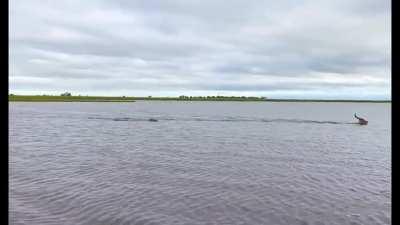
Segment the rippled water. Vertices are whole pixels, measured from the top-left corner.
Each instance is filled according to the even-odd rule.
[[[352,224],[391,224],[391,105],[384,103],[305,103],[221,102],[145,102],[123,103],[24,103],[12,102],[10,106],[9,138],[10,198],[10,224],[108,224],[187,225],[208,224],[287,224],[291,225]],[[356,125],[353,116],[354,112],[370,121],[367,126]]]

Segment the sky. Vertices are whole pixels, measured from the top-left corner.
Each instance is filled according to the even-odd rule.
[[[9,94],[60,94],[67,91],[75,95],[130,96],[200,96],[208,95],[253,96],[272,98],[333,99],[391,99],[391,0],[285,0],[281,1],[263,0],[141,0],[59,0],[14,0],[9,2]]]

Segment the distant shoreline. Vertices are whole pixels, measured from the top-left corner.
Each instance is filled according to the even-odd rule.
[[[42,96],[34,95],[9,95],[8,100],[9,98],[9,102],[134,102],[133,98],[129,97],[112,97],[90,96],[60,96],[40,95]]]
[[[253,97],[233,97],[217,96],[195,97],[130,97],[118,97],[96,96],[62,96],[40,95],[9,95],[9,101],[12,102],[125,102],[146,101],[219,101],[217,102],[226,101],[255,102],[338,102],[361,103],[391,103],[391,100],[344,100],[340,99],[336,100],[303,99],[273,99]]]
[[[353,103],[351,102],[360,103],[391,103],[391,100],[340,100],[342,99],[334,100],[328,100],[310,99],[269,99],[266,101],[275,102],[346,102]]]

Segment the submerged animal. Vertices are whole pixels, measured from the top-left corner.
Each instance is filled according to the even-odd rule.
[[[358,123],[358,124],[363,125],[367,125],[368,123],[368,121],[362,118],[357,116],[355,112],[354,117],[359,120]]]
[[[152,118],[151,118],[147,121],[153,122],[157,122],[159,120]]]

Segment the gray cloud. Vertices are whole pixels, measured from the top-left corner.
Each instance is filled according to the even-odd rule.
[[[250,94],[255,95],[271,94],[275,97],[297,95],[302,97],[306,95],[330,98],[333,90],[340,90],[343,96],[356,98],[357,90],[364,89],[366,98],[379,96],[390,99],[391,67],[391,6],[389,0],[313,1],[231,1],[168,0],[161,1],[117,0],[113,1],[93,0],[83,2],[75,0],[61,1],[15,1],[10,2],[10,91],[14,93],[72,91],[78,93],[113,95],[147,95],[151,90],[153,95],[187,94],[198,93],[214,95],[221,92],[238,95]]]

